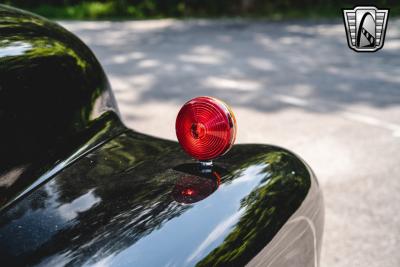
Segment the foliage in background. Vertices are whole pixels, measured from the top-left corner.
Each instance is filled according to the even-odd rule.
[[[327,0],[94,0],[0,0],[0,3],[7,4],[26,9],[50,18],[77,19],[137,19],[156,18],[175,17],[179,18],[188,17],[256,17],[273,19],[296,18],[310,18],[341,17],[341,9],[345,7],[352,7],[356,5],[371,5],[371,1]],[[374,5],[391,9],[391,15],[395,15],[400,14],[400,1],[396,0],[378,0],[373,2]]]
[[[184,13],[184,5],[183,1],[177,0],[105,0],[95,1],[73,0],[0,0],[0,3],[7,4],[16,7],[22,8],[50,18],[77,19],[108,19],[117,18],[124,19],[128,18],[137,19],[153,18],[172,17],[182,17]]]

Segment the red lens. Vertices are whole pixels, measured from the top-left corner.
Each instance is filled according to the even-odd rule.
[[[232,146],[235,140],[236,134],[236,122],[233,113],[225,103],[215,98],[202,96],[195,98],[187,102],[181,109],[178,114],[176,121],[176,132],[178,140],[184,151],[193,157],[199,160],[208,160],[213,159],[226,153]]]

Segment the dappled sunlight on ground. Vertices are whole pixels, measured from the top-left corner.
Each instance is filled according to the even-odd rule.
[[[113,87],[125,123],[133,129],[164,138],[175,139],[174,123],[179,108],[187,100],[200,95],[210,95],[222,99],[231,105],[237,117],[238,125],[238,142],[270,143],[286,147],[293,150],[307,160],[316,172],[324,189],[326,205],[326,227],[323,251],[322,266],[400,266],[400,257],[397,252],[400,247],[399,183],[400,169],[398,152],[400,148],[400,20],[390,20],[384,48],[376,53],[356,53],[348,48],[342,21],[316,23],[299,21],[287,22],[273,22],[230,20],[156,20],[151,21],[117,22],[63,22],[65,26],[84,40],[95,52],[105,69]]]

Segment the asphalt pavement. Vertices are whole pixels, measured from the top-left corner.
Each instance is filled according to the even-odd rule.
[[[303,157],[314,169],[323,188],[326,208],[325,227],[321,266],[365,267],[400,267],[400,32],[400,20],[390,19],[384,49],[375,53],[356,53],[348,48],[342,21],[311,22],[307,21],[277,22],[232,20],[163,20],[120,22],[61,22],[64,26],[79,36],[92,48],[102,64],[112,84],[123,119],[128,126],[138,131],[160,137],[176,140],[174,127],[175,119],[181,105],[193,97],[201,95],[215,96],[228,102],[236,114],[238,125],[237,143],[267,143],[286,147]]]

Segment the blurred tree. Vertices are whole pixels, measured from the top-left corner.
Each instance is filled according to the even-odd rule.
[[[249,16],[277,18],[300,17],[341,17],[341,9],[351,7],[358,5],[371,5],[371,1],[331,0],[272,0],[268,1],[262,0],[153,0],[0,0],[0,3],[7,4],[31,10],[47,17],[62,17],[82,19],[87,18],[91,19],[121,17],[134,18],[181,17],[185,16],[194,17]],[[379,7],[386,7],[391,9],[392,14],[400,14],[400,2],[393,0],[376,0],[373,4]]]

